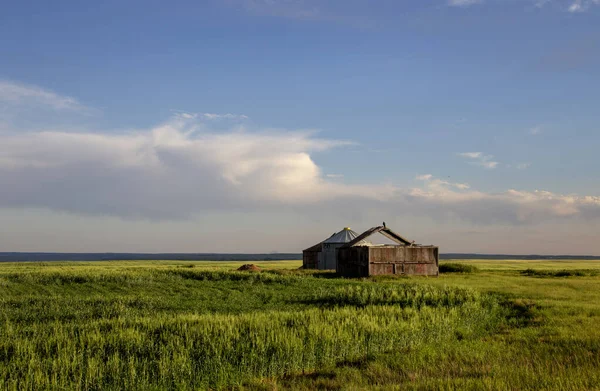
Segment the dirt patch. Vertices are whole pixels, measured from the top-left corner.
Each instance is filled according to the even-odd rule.
[[[241,271],[245,271],[258,272],[262,270],[257,266],[253,264],[245,264],[243,265],[236,270]]]

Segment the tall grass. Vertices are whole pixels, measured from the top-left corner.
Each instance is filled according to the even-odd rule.
[[[308,372],[401,349],[414,349],[433,343],[441,346],[452,341],[477,338],[497,330],[503,323],[508,312],[492,297],[467,289],[436,287],[412,284],[389,284],[316,278],[312,274],[252,273],[201,270],[174,267],[163,269],[108,271],[87,269],[62,271],[54,269],[1,273],[0,297],[0,389],[84,389],[88,390],[147,389],[217,389],[239,386],[252,380]]]
[[[397,305],[403,308],[409,307],[418,309],[425,306],[434,307],[451,307],[460,306],[466,303],[485,303],[490,305],[496,300],[488,295],[483,295],[476,291],[469,289],[453,287],[437,287],[426,285],[420,285],[408,283],[401,284],[373,285],[352,285],[316,292],[306,300],[310,303],[324,305],[346,305],[360,307],[371,305]]]
[[[369,306],[359,310],[355,308],[339,308],[323,311],[315,309],[298,312],[276,312],[233,315],[191,315],[102,320],[86,323],[36,323],[23,328],[9,321],[4,322],[0,336],[0,384],[3,389],[76,388],[90,389],[159,388],[193,389],[210,387],[218,388],[240,384],[247,380],[308,371],[348,360],[354,360],[391,350],[418,346],[426,342],[441,342],[457,337],[464,338],[482,334],[498,321],[497,314],[474,303],[456,309],[406,308],[383,306]]]
[[[0,264],[0,390],[77,389],[268,389],[514,389],[527,390],[600,389],[600,277],[596,276],[600,262],[467,262],[479,268],[479,273],[441,273],[439,278],[376,278],[361,280],[337,279],[333,274],[296,269],[299,263],[260,273],[233,272],[241,264],[181,262],[111,262],[44,264]]]

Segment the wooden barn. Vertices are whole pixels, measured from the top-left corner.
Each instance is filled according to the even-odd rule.
[[[383,225],[369,229],[351,241],[337,249],[337,273],[344,277],[365,277],[375,275],[384,275],[388,274],[409,275],[438,276],[439,251],[437,246],[427,246],[414,244]],[[364,245],[366,239],[376,233],[380,233],[397,244],[393,245]]]
[[[357,233],[348,227],[346,227],[340,231],[335,233],[330,237],[315,245],[303,250],[303,269],[337,270],[337,250],[342,246],[354,240],[358,237]],[[366,241],[358,241],[357,244],[365,245],[369,245],[370,243]]]

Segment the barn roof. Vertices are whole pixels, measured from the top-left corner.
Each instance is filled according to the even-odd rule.
[[[302,251],[321,251],[323,243],[337,243],[335,244],[344,243],[348,243],[354,241],[359,235],[348,227],[346,227],[338,232],[332,235],[328,238],[321,242]],[[360,241],[361,245],[372,245],[367,241]]]
[[[321,242],[319,243],[314,245],[308,248],[303,250],[303,252],[317,252],[322,251],[322,246],[323,242]]]
[[[376,233],[380,233],[385,236],[389,239],[401,245],[410,245],[414,243],[403,237],[385,226],[376,226],[378,227],[373,227],[359,235],[351,241],[345,244],[344,247],[360,246],[369,245],[364,243],[367,238]]]

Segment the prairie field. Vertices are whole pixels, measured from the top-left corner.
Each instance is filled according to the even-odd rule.
[[[300,261],[255,262],[261,272],[235,271],[244,262],[179,261],[130,261],[23,263],[0,263],[0,390],[190,390],[215,389],[266,390],[295,389],[457,389],[579,390],[600,388],[600,261],[561,261],[470,260],[440,262],[441,272],[438,278],[381,276],[364,279],[340,279],[331,272],[299,270]]]

